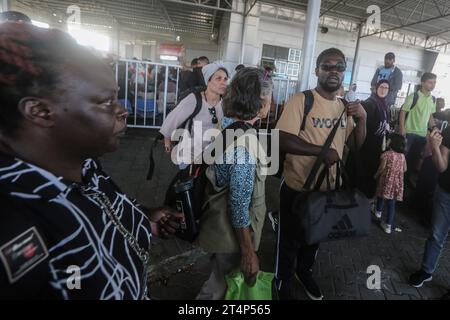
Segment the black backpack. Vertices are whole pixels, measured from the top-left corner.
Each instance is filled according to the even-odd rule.
[[[172,208],[185,215],[185,224],[177,231],[176,236],[182,239],[192,242],[196,239],[199,231],[199,226],[203,211],[203,206],[206,186],[208,182],[206,175],[206,170],[210,165],[204,163],[199,164],[192,164],[177,173],[170,183],[165,195],[164,205]],[[237,130],[241,129],[244,133],[253,127],[247,123],[238,121],[225,128],[221,133],[223,138],[222,143],[223,148],[222,153],[234,142],[227,144],[225,130]]]
[[[179,126],[177,129],[183,128],[187,128],[190,132],[192,129],[193,119],[196,117],[201,110],[203,102],[201,93],[205,91],[207,87],[201,86],[198,86],[191,88],[183,92],[179,95],[179,99],[180,103],[184,99],[191,94],[194,94],[196,98],[196,105],[194,110],[190,116],[181,124]]]
[[[206,90],[206,87],[201,86],[197,86],[189,89],[180,94],[180,102],[184,99],[191,94],[194,94],[196,98],[196,105],[191,115],[176,128],[180,129],[187,128],[191,133],[193,122],[193,120],[198,114],[201,110],[203,103],[201,93]],[[159,141],[164,139],[164,136],[159,133],[158,134],[153,141],[150,147],[149,160],[149,169],[147,175],[147,180],[152,180],[155,164],[153,156],[154,148],[157,147]],[[173,143],[177,144],[178,142]]]
[[[415,91],[414,94],[413,99],[409,112],[407,112],[405,118],[405,123],[407,118],[409,113],[410,113],[417,104],[419,99],[419,96],[418,91]],[[432,95],[433,103],[436,103],[436,98],[433,96]],[[400,116],[397,120],[397,123],[399,126],[400,122]]]
[[[410,109],[409,113],[417,104],[419,99],[419,95],[417,90],[415,93],[414,91],[414,95],[412,104],[410,108]],[[436,98],[433,96],[432,95],[433,103],[436,103]]]

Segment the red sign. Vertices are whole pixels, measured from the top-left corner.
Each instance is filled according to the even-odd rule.
[[[184,50],[184,46],[183,45],[173,44],[161,44],[159,45],[159,49],[160,55],[178,56],[178,57],[183,55]]]

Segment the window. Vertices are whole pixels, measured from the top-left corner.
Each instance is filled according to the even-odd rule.
[[[266,66],[275,65],[275,74],[284,78],[289,77],[298,77],[300,66],[301,54],[301,50],[293,48],[280,47],[264,44],[262,52],[261,66]]]
[[[406,70],[402,69],[402,74],[403,72],[404,77],[419,78],[419,72],[416,70]]]
[[[276,47],[275,58],[281,60],[287,60],[289,55],[289,48],[281,47]]]
[[[296,62],[298,63],[300,62],[301,54],[301,50],[293,49],[289,49],[289,54],[288,61],[292,62]]]
[[[265,45],[264,43],[263,48],[262,57],[265,58],[269,58],[274,59],[275,57],[275,55],[276,47],[269,45]]]
[[[289,48],[273,46],[264,44],[263,47],[262,57],[265,58],[269,58],[277,60],[288,60],[289,54]]]
[[[297,63],[288,63],[287,66],[286,74],[289,76],[294,77],[298,77],[299,69],[300,69],[300,65]]]
[[[276,61],[275,64],[275,69],[276,67],[275,73],[278,75],[286,75],[286,69],[287,63],[284,61]]]

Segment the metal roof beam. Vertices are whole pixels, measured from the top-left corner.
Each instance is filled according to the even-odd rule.
[[[362,36],[363,38],[383,33],[389,31],[391,31],[405,28],[432,21],[450,16],[450,14],[446,14],[436,17],[434,17],[426,19],[411,23],[391,28],[376,32],[371,33],[367,35]]]
[[[423,0],[419,1],[418,2],[414,9],[408,17],[405,22],[406,23],[408,23],[410,19],[416,11],[417,10],[419,6],[422,1]]]
[[[423,18],[425,10],[425,4],[427,3],[423,2],[421,14],[421,16],[420,20],[423,20]]]
[[[426,49],[435,49],[439,47],[445,46],[450,44],[450,41],[440,44],[439,44],[432,46],[424,48]]]
[[[193,0],[163,0],[161,1],[187,5],[194,6],[200,8],[210,9],[214,10],[230,12],[235,13],[243,14],[243,12],[238,11],[234,9],[229,1],[221,0],[216,0],[216,6],[207,4],[211,1]],[[226,7],[220,5],[225,3]]]
[[[283,7],[292,9],[297,10],[305,10],[307,9],[307,5],[302,3],[297,2],[285,1],[287,0],[281,1],[267,0],[263,0],[259,2],[261,2],[265,4],[274,6],[275,7]]]
[[[448,29],[443,30],[433,33],[427,34],[428,37],[434,37],[444,34],[448,32],[450,32],[450,28]]]
[[[251,3],[248,10],[244,9],[245,10],[246,10],[244,14],[245,18],[246,17],[249,15],[253,8],[256,4],[258,1],[259,0],[254,0],[252,4]]]
[[[116,15],[116,16],[121,22],[128,21],[133,21],[137,23],[143,22],[146,23],[157,23],[168,26],[167,22],[161,18],[157,19],[150,19],[142,17],[132,17],[125,15]],[[174,26],[169,26],[171,27],[173,27]]]
[[[338,17],[344,18],[344,17],[358,23],[360,22],[361,17],[356,15],[352,15],[351,13],[340,13],[334,12],[329,14],[329,16],[335,18],[340,18]],[[270,1],[266,0],[264,1],[259,1],[261,2],[276,9],[285,7],[284,0],[282,4],[277,1]],[[290,9],[302,11],[306,9],[306,6],[298,2],[296,7],[291,5],[286,7]],[[286,21],[295,22],[295,20],[291,18],[287,20],[282,19],[282,21]],[[277,19],[279,18],[273,17],[273,19]],[[303,6],[305,8],[300,8]],[[266,18],[269,16],[265,16]]]
[[[393,6],[392,11],[393,9],[394,13],[399,21],[400,21],[401,26],[402,25],[408,22],[403,22],[403,19],[402,18],[398,13],[395,6],[394,8]]]
[[[174,30],[173,30],[169,27],[165,26],[148,24],[146,25],[140,24],[126,23],[121,24],[125,27],[126,25],[130,28],[141,30],[145,30],[149,28],[151,29],[171,31],[172,35]],[[176,30],[177,32],[184,33],[204,33],[209,35],[209,30],[201,29],[179,29],[181,30]]]
[[[162,2],[161,0],[157,0],[157,2],[158,2],[168,21],[170,26],[173,28],[175,28],[174,24],[170,16],[167,11],[165,6]]]
[[[130,39],[126,39],[128,35],[128,38],[132,37],[131,33],[148,34],[161,38],[170,37],[174,35],[170,32],[171,31],[166,32],[163,30],[155,28],[140,29],[131,27],[124,26],[124,27],[120,29],[126,34],[126,35],[123,40],[127,40],[130,41]],[[206,36],[206,34],[203,34],[198,33],[189,35],[193,38],[201,38],[202,36]]]
[[[436,1],[437,0],[432,0],[440,15],[443,15],[444,13],[441,9]]]
[[[401,4],[409,0],[400,0],[395,3],[391,5],[381,9],[381,13],[388,11],[391,9],[395,8]]]
[[[209,27],[204,27],[198,26],[200,27],[191,26],[187,27],[179,26],[175,26],[175,28],[170,27],[167,25],[155,24],[151,22],[143,23],[141,23],[130,21],[121,20],[121,23],[124,24],[140,26],[140,27],[145,28],[150,26],[151,27],[163,28],[167,30],[172,30],[177,32],[181,32],[185,33],[190,32],[209,32]]]
[[[114,6],[102,1],[96,0],[95,4],[102,4],[96,8],[88,10],[84,7],[85,3],[80,3],[79,5],[82,11],[82,15],[85,14],[95,14],[102,13],[106,14],[110,16],[114,19],[114,17],[118,12],[122,13],[127,13],[131,15],[135,15],[139,13],[145,12],[149,12],[151,18],[153,12],[159,12],[152,7],[144,6],[145,7],[135,5],[131,7],[123,6],[122,3],[115,3]],[[41,0],[36,2],[41,6],[42,10],[44,6],[50,9],[57,9],[65,12],[65,10],[70,3],[71,2],[65,1],[46,0],[44,1]]]
[[[321,13],[320,16],[321,17],[327,13],[335,8],[343,2],[346,0],[339,0],[338,2],[333,5],[329,8],[328,8]]]

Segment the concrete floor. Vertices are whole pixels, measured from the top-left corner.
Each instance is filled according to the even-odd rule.
[[[315,264],[314,273],[326,299],[339,300],[368,299],[395,300],[436,299],[443,295],[450,287],[450,254],[449,245],[444,251],[438,268],[433,276],[433,280],[419,289],[409,286],[407,282],[408,276],[419,267],[428,230],[419,223],[420,217],[414,212],[400,204],[397,216],[397,224],[402,227],[403,232],[386,235],[376,223],[372,224],[370,236],[355,240],[331,242],[322,244]],[[170,158],[162,152],[162,147],[155,153],[156,171],[152,181],[147,181],[148,157],[151,143],[156,131],[145,129],[130,129],[117,152],[105,156],[101,159],[105,171],[110,174],[123,191],[144,205],[153,207],[162,205],[166,188],[178,169],[170,162]],[[150,283],[150,295],[156,299],[194,299],[210,272],[209,258],[202,250],[175,238],[168,240],[155,239],[152,251],[152,267]],[[269,219],[266,219],[259,256],[262,271],[274,272],[274,257],[276,242],[276,236],[271,227]],[[269,176],[266,187],[266,196],[267,208],[276,210],[278,206],[278,196],[279,180]],[[366,272],[369,265],[378,265],[382,272],[382,290],[368,290],[365,284],[369,276]],[[308,299],[299,286],[297,292],[299,299]]]

